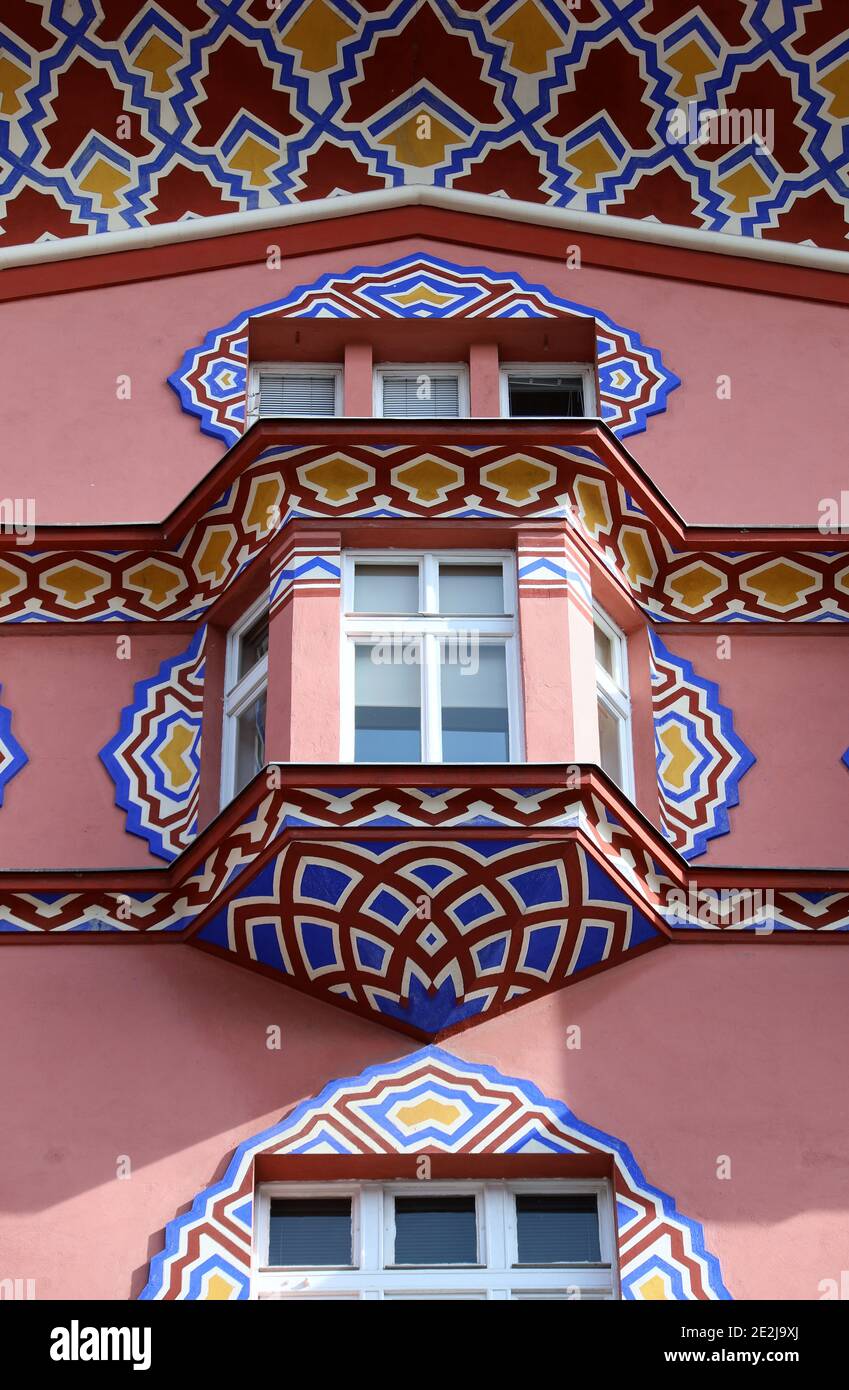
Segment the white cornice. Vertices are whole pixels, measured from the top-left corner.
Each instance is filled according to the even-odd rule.
[[[849,251],[839,251],[620,217],[605,213],[578,212],[501,197],[422,185],[409,186],[340,196],[272,208],[179,221],[152,226],[0,248],[0,270],[150,248],[262,230],[270,231],[306,223],[413,206],[434,208],[579,233],[627,239],[645,243],[840,273],[849,273]]]

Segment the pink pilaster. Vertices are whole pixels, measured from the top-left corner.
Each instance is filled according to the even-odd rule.
[[[470,409],[471,417],[498,417],[500,413],[499,354],[497,343],[493,342],[471,344],[469,352]]]
[[[599,754],[591,585],[588,564],[564,526],[563,532],[523,530],[518,537],[519,614],[525,711],[526,755],[527,761],[598,762]]]
[[[271,566],[269,641],[269,701],[266,729],[267,761],[333,762],[339,759],[339,677],[341,537],[336,532],[320,532],[303,537],[282,537],[277,543]]]
[[[344,360],[344,401],[343,412],[346,417],[370,417],[373,413],[373,351],[370,343],[362,342],[352,342],[345,345]]]

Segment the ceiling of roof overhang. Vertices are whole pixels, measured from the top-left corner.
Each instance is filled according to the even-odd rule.
[[[820,0],[723,0],[700,6],[684,0],[640,0],[626,7],[611,0],[505,0],[468,8],[442,0],[390,0],[354,5],[342,0],[201,0],[9,0],[0,23],[0,246],[138,227],[416,183],[745,236],[847,249],[849,54],[845,6]],[[706,140],[694,144],[701,112],[731,113],[705,128]],[[739,140],[751,128],[764,137],[761,144]]]

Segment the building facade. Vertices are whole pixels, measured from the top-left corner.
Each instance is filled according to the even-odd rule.
[[[849,499],[845,471],[846,305],[845,36],[827,9],[752,1],[710,18],[698,7],[650,5],[632,22],[610,5],[395,5],[189,6],[13,8],[0,69],[18,169],[5,188],[2,360],[7,387],[0,571],[0,923],[5,1135],[0,1280],[43,1299],[814,1299],[840,1296],[848,1261],[844,1050],[849,931]],[[732,101],[763,122],[759,140],[674,138],[672,122]]]

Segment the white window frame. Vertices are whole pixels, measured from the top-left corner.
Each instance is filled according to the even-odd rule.
[[[620,789],[629,797],[633,797],[634,787],[632,716],[629,684],[626,636],[598,605],[593,605],[593,621],[611,641],[614,673],[613,678],[596,658],[595,665],[597,700],[605,705],[616,721],[619,738],[619,753],[622,778]]]
[[[260,373],[271,372],[295,376],[312,376],[319,375],[332,377],[334,381],[334,402],[333,417],[342,415],[343,383],[343,366],[325,362],[311,363],[300,362],[260,361],[250,363],[248,375],[248,393],[246,405],[246,427],[259,420],[260,388]],[[285,418],[332,418],[304,415]]]
[[[381,363],[376,365],[373,372],[373,410],[375,417],[384,418],[383,393],[384,380],[387,376],[432,375],[456,376],[458,380],[458,418],[468,418],[470,407],[469,381],[468,366],[464,363],[439,362],[419,363]],[[404,417],[390,417],[399,420]],[[412,419],[417,417],[405,417]]]
[[[467,632],[473,623],[482,643],[489,641],[505,647],[510,764],[524,761],[524,726],[520,664],[518,608],[515,554],[509,551],[456,551],[354,550],[343,552],[341,597],[342,611],[341,671],[340,676],[341,762],[355,761],[355,645],[394,635],[422,638],[423,659],[420,664],[422,737],[422,764],[441,764],[441,696],[438,639]],[[437,611],[439,565],[446,562],[467,565],[502,564],[505,610],[504,616],[439,615]],[[361,563],[392,564],[419,563],[419,614],[374,615],[353,613],[354,566]],[[499,766],[493,763],[482,763],[478,766]]]
[[[330,1299],[386,1300],[401,1299],[484,1299],[549,1298],[611,1301],[619,1298],[614,1204],[610,1184],[606,1179],[438,1181],[276,1182],[259,1185],[256,1194],[251,1289],[253,1299],[291,1300]],[[394,1266],[394,1197],[409,1196],[475,1196],[478,1232],[477,1265]],[[599,1220],[600,1261],[594,1263],[519,1265],[515,1196],[533,1194],[595,1193]],[[264,1261],[269,1248],[271,1199],[323,1197],[350,1197],[352,1205],[352,1262],[350,1266],[270,1266]]]
[[[237,734],[237,722],[240,715],[268,688],[268,655],[263,656],[240,680],[238,676],[241,639],[245,632],[268,611],[268,598],[264,593],[254,602],[230,629],[227,634],[224,677],[222,745],[221,750],[221,808],[233,800],[235,785]]]
[[[554,419],[559,418],[550,416],[524,417],[514,417],[510,416],[509,395],[509,378],[514,375],[519,376],[530,375],[542,377],[577,376],[582,378],[584,411],[582,418],[597,418],[597,409],[594,366],[590,363],[521,363],[511,362],[500,366],[500,407],[502,418]]]

